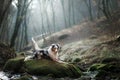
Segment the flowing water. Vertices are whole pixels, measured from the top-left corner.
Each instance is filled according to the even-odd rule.
[[[33,78],[29,80],[96,80],[94,78],[97,73],[98,72],[85,72],[83,73],[84,75],[79,78],[75,79],[66,77],[64,78],[56,78],[46,77],[44,76],[45,77],[41,76],[30,76]],[[23,75],[21,74],[12,74],[1,71],[0,72],[0,80],[14,80],[18,79]]]

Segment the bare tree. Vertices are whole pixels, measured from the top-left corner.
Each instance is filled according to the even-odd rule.
[[[47,8],[48,4],[46,4],[50,1],[45,1],[45,5],[43,5],[44,10],[47,20],[47,26],[49,34],[51,35],[50,24],[49,18],[48,15]]]
[[[62,9],[63,11],[63,15],[65,23],[65,28],[69,27],[68,26],[67,23],[67,19],[66,18],[64,5],[64,0],[61,0]]]
[[[15,45],[16,40],[19,33],[19,32],[21,25],[22,24],[24,19],[25,19],[25,15],[27,10],[30,3],[29,4],[28,0],[18,0],[18,4],[17,5],[18,9],[17,14],[16,21],[14,29],[13,34],[11,38],[10,45],[10,47],[14,47]]]
[[[50,1],[51,5],[52,13],[53,24],[54,30],[53,29],[54,33],[56,30],[56,25],[55,16],[54,5],[53,6],[54,0],[52,0]]]
[[[71,0],[71,4],[72,12],[72,18],[73,22],[72,20],[73,24],[75,24],[75,13],[74,9],[75,5],[74,7],[74,2],[75,1]]]
[[[89,20],[93,20],[92,9],[92,7],[91,2],[92,4],[91,0],[84,0],[85,3],[88,9],[89,15]]]
[[[10,6],[12,2],[12,0],[0,0],[0,27],[1,29],[1,25],[3,21],[5,18],[5,16],[6,18],[8,14],[7,10],[8,11]]]

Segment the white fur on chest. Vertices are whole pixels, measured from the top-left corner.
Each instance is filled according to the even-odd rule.
[[[52,59],[56,61],[57,59],[58,61],[58,52],[53,52],[50,47],[48,50],[49,55]]]

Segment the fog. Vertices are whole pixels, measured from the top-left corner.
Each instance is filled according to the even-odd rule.
[[[28,32],[29,34],[29,38],[31,38],[33,36],[38,36],[38,35],[46,33],[46,34],[53,33],[57,31],[59,31],[66,28],[72,27],[74,25],[79,24],[84,20],[88,18],[89,14],[87,7],[84,1],[85,0],[78,0],[74,1],[66,0],[33,0],[31,4],[30,5],[28,12],[28,16],[29,22],[28,26],[29,26]]]
[[[102,0],[96,1],[98,0],[15,0],[11,1],[11,0],[9,1],[5,1],[5,4],[1,4],[2,7],[0,9],[1,11],[0,16],[1,14],[0,23],[0,34],[1,32],[0,40],[8,44],[10,44],[11,47],[23,48],[24,47],[30,42],[32,37],[36,38],[40,39],[39,40],[43,38],[43,34],[46,37],[51,35],[62,30],[71,28],[77,25],[81,25],[83,23],[87,21],[97,21],[95,20],[102,18],[100,17],[105,17],[106,19],[111,20],[112,18],[113,13],[119,10],[119,0],[109,0],[111,1]],[[86,33],[84,34],[88,34],[90,33]],[[90,30],[86,31],[89,32],[89,31]],[[79,36],[75,37],[78,38],[78,37]]]

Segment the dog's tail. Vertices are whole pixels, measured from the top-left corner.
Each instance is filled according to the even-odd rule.
[[[39,46],[38,45],[32,36],[32,43],[33,49],[34,51],[39,50],[40,50]]]

